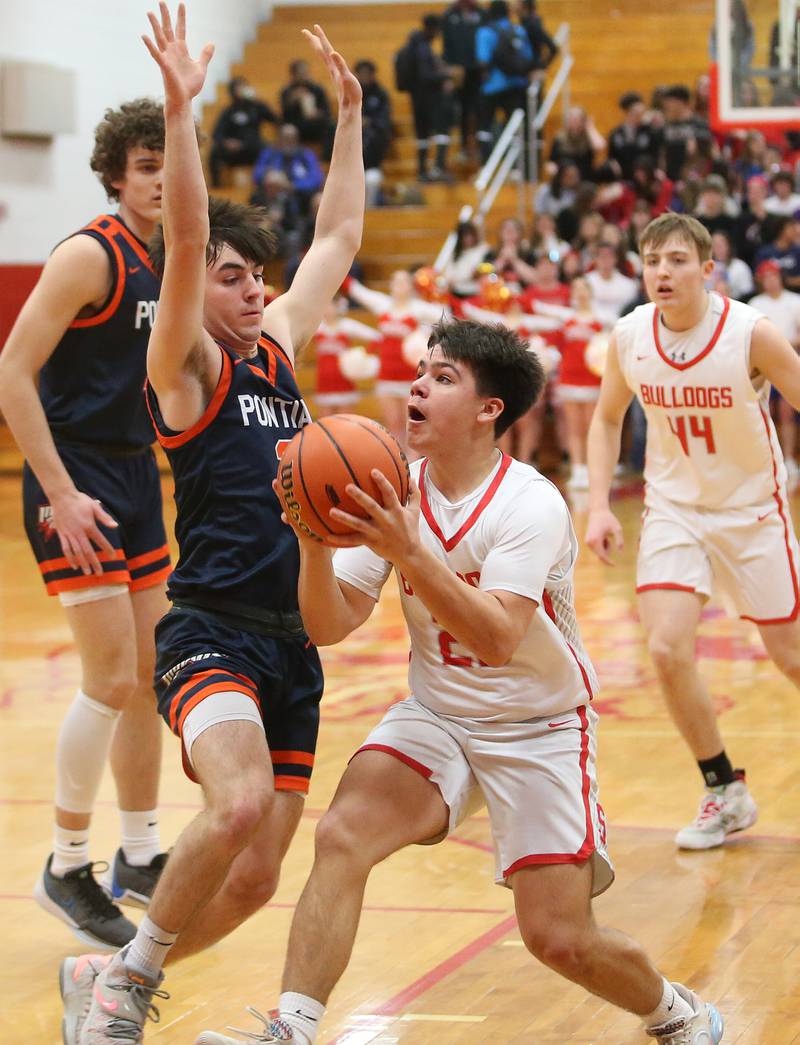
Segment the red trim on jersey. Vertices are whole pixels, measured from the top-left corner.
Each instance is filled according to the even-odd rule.
[[[428,526],[441,543],[446,552],[450,552],[475,524],[482,513],[491,501],[510,466],[512,458],[504,452],[498,470],[478,504],[470,515],[455,534],[449,538],[445,538],[438,524],[433,515],[426,493],[424,481],[428,460],[424,460],[421,467],[418,485],[421,493],[421,509]]]
[[[784,527],[784,539],[794,595],[794,606],[789,615],[779,618],[759,619],[741,614],[741,618],[760,625],[788,623],[795,621],[800,613],[800,589],[797,572],[793,558],[789,534],[789,523],[780,490],[777,474],[777,464],[770,436],[769,424],[764,406],[760,403],[760,410],[766,433],[771,458],[773,479],[775,484],[773,495],[777,505],[778,512]]]
[[[593,694],[587,672],[577,655],[574,649],[559,628],[551,597],[547,591],[543,591],[542,598],[542,605],[548,617],[552,620],[557,630],[573,657],[579,669],[590,701],[593,700]]]
[[[397,759],[407,765],[426,779],[430,779],[433,771],[406,754],[390,746],[372,743],[361,746],[355,753],[356,755],[361,752],[371,750],[383,752]]]
[[[101,311],[95,315],[81,319],[74,319],[69,328],[86,328],[99,325],[105,322],[113,316],[118,307],[124,292],[126,283],[126,265],[120,247],[106,229],[99,224],[103,218],[99,218],[80,231],[95,231],[101,234],[112,249],[117,267],[116,280],[116,285],[111,298]]]
[[[222,367],[220,377],[215,391],[203,414],[193,426],[181,433],[170,436],[162,434],[158,427],[153,421],[159,443],[166,448],[174,449],[184,445],[210,425],[217,415],[230,387],[233,367],[230,358],[227,353],[220,348],[220,352],[222,356]]]
[[[665,363],[676,370],[683,371],[697,364],[710,353],[720,337],[730,309],[730,299],[723,296],[723,311],[711,339],[704,349],[695,358],[683,363],[678,363],[668,358],[662,347],[659,334],[659,321],[660,315],[659,308],[655,308],[653,316],[653,336],[658,353]]]
[[[586,835],[580,848],[575,854],[560,854],[556,853],[531,855],[520,858],[503,871],[503,877],[507,878],[516,871],[526,866],[546,864],[566,864],[581,863],[588,859],[596,849],[590,800],[591,782],[587,769],[589,752],[588,718],[584,705],[575,709],[581,724],[581,744],[579,761],[581,774],[581,794],[585,813]]]
[[[682,585],[675,583],[663,582],[665,583],[654,583],[637,586],[635,590],[638,593],[651,590],[669,590],[690,593],[696,593],[696,587]]]

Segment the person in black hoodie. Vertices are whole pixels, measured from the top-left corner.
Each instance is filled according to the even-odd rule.
[[[433,42],[441,32],[442,20],[438,14],[426,14],[422,20],[422,28],[412,32],[409,38],[414,54],[414,83],[410,91],[417,144],[418,168],[418,180],[423,181],[447,180],[446,157],[450,139],[449,134],[451,107],[449,103],[452,93],[452,79],[448,68],[439,54],[434,51]],[[435,165],[428,169],[428,149],[431,138],[437,146]]]
[[[475,52],[475,32],[484,20],[484,13],[476,0],[456,0],[444,11],[442,24],[443,42],[443,57],[448,66],[461,70],[461,81],[455,91],[460,111],[461,148],[463,153],[467,153],[469,138],[476,130],[479,116],[480,100],[481,71]]]
[[[223,166],[253,165],[263,146],[260,131],[261,123],[278,124],[278,117],[268,104],[257,98],[254,90],[244,77],[234,77],[229,84],[231,103],[220,114],[212,133],[212,144],[209,160],[209,170],[213,187],[219,187]]]

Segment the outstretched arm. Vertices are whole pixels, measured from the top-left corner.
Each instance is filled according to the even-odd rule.
[[[796,410],[800,410],[800,357],[790,343],[783,335],[767,318],[759,320],[754,327],[751,340],[750,357],[751,366],[764,376]]]
[[[218,350],[202,324],[206,273],[206,248],[209,235],[208,200],[192,110],[192,100],[201,91],[214,47],[207,44],[196,61],[189,55],[185,38],[185,6],[179,3],[174,30],[167,5],[160,2],[160,18],[148,12],[154,39],[144,36],[144,43],[161,70],[165,94],[165,155],[162,197],[162,215],[165,249],[165,263],[158,311],[149,342],[147,362],[148,377],[158,396],[163,415],[170,426],[180,430],[190,427],[201,415],[205,407],[206,385],[214,386],[220,363]]]
[[[324,61],[337,93],[339,111],[332,158],[316,221],[314,240],[299,267],[290,289],[269,305],[264,311],[264,327],[290,354],[304,347],[319,325],[325,306],[332,298],[344,280],[360,245],[363,228],[365,196],[361,119],[361,87],[342,57],[333,48],[321,28],[315,24],[313,34],[304,30],[304,34]]]

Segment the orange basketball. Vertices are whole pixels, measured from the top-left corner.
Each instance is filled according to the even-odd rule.
[[[379,469],[392,485],[401,503],[405,503],[408,497],[410,476],[407,458],[396,440],[384,427],[368,418],[349,414],[339,414],[324,418],[301,429],[291,441],[282,454],[278,470],[278,488],[286,516],[296,530],[325,544],[330,536],[352,533],[351,529],[329,516],[330,508],[337,507],[353,515],[365,517],[365,513],[344,491],[351,482],[382,503],[381,494],[371,476],[372,469]]]

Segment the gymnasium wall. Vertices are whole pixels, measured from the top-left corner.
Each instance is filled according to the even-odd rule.
[[[58,136],[50,142],[12,140],[0,137],[0,266],[22,263],[41,263],[58,240],[107,207],[104,193],[88,167],[94,129],[106,107],[142,95],[161,96],[161,76],[139,37],[149,29],[145,11],[158,8],[154,0],[81,0],[77,3],[64,3],[60,0],[0,0],[0,59],[41,61],[76,70],[77,134]],[[271,4],[263,0],[189,0],[189,44],[194,50],[210,39],[218,47],[203,97],[214,97],[217,80],[227,78],[230,64],[241,56],[244,43],[254,35],[256,25],[269,15]],[[3,287],[0,294],[5,298],[9,288]]]

